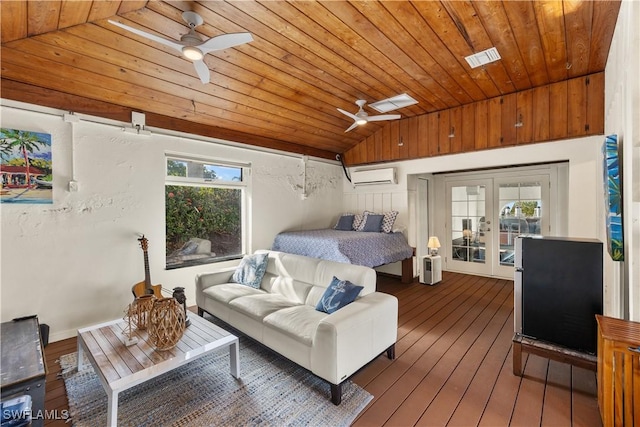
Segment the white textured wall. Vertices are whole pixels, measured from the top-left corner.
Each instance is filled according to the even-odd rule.
[[[416,209],[410,209],[411,202],[407,192],[406,175],[398,175],[398,184],[382,184],[358,187],[356,188],[345,178],[345,191],[343,204],[345,212],[356,213],[361,213],[365,210],[378,213],[382,213],[390,211],[398,211],[399,213],[394,224],[394,229],[402,230],[406,236],[409,244],[415,247],[416,243],[415,235],[408,233],[410,223],[412,222],[411,214]],[[379,271],[391,274],[398,275],[402,274],[401,262],[397,262],[392,264],[375,268]],[[381,165],[381,166],[361,168],[359,169],[378,168],[385,167],[388,165]]]
[[[389,206],[400,211],[401,222],[408,227],[407,234],[409,243],[417,247],[417,256],[426,255],[426,241],[420,241],[418,237],[425,234],[423,229],[430,228],[432,234],[441,235],[445,219],[444,193],[437,188],[429,174],[518,165],[564,161],[569,162],[567,179],[569,183],[567,208],[568,212],[568,235],[572,237],[601,238],[600,231],[603,227],[603,221],[599,215],[598,207],[602,202],[603,189],[602,184],[602,159],[600,150],[603,140],[600,136],[575,139],[466,153],[388,163],[377,167],[396,167],[398,171],[398,184],[394,185],[353,187],[345,178],[344,183],[344,205],[354,211],[371,205],[385,208]],[[419,176],[429,179],[428,196],[429,212],[428,216],[416,209],[421,203],[414,176]],[[391,200],[391,204],[375,204],[376,200]]]
[[[640,78],[640,29],[638,25],[640,21],[640,1],[623,0],[621,6],[605,72],[605,129],[607,134],[617,134],[622,145],[623,187],[623,219],[625,255],[625,262],[615,262],[608,258],[605,265],[606,281],[611,290],[615,303],[609,315],[640,321]]]
[[[136,237],[142,232],[149,240],[149,257],[152,282],[169,289],[178,286],[186,287],[188,303],[195,304],[194,275],[213,267],[201,266],[165,271],[164,181],[165,173],[165,152],[181,153],[215,159],[252,163],[250,218],[251,236],[249,251],[270,247],[276,234],[287,229],[326,227],[342,209],[342,170],[339,165],[309,159],[306,165],[306,200],[301,199],[305,168],[301,158],[196,140],[186,137],[155,135],[145,137],[122,132],[118,127],[82,121],[73,125],[64,122],[60,116],[11,108],[17,106],[51,112],[37,107],[3,101],[1,127],[51,133],[54,174],[53,205],[0,204],[1,226],[0,264],[1,320],[6,321],[19,316],[38,314],[40,321],[51,326],[51,341],[73,336],[78,328],[122,316],[124,308],[131,300],[131,286],[144,279],[143,256]],[[79,184],[79,192],[67,192],[67,185],[72,175]]]

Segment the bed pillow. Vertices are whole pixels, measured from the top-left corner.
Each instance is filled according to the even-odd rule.
[[[393,229],[393,226],[398,215],[398,211],[390,211],[384,213],[384,218],[382,222],[382,231],[386,233],[390,233]]]
[[[341,215],[336,224],[333,229],[347,231],[353,230],[354,215],[352,214],[345,214]]]
[[[245,255],[234,272],[231,279],[233,282],[248,286],[258,289],[265,274],[268,262],[268,253],[259,253],[261,254]]]
[[[356,299],[363,287],[354,284],[347,280],[341,280],[334,276],[330,284],[325,291],[322,297],[316,306],[316,310],[330,314],[347,305],[354,301]]]
[[[385,216],[381,214],[367,213],[363,221],[363,224],[360,231],[367,232],[382,232],[382,223]]]
[[[355,214],[353,220],[352,229],[356,231],[360,231],[360,227],[362,226],[363,222],[365,212],[361,214]]]

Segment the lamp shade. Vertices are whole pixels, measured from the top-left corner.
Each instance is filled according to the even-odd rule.
[[[427,247],[430,249],[437,249],[441,247],[438,237],[434,236],[430,236],[428,242]]]

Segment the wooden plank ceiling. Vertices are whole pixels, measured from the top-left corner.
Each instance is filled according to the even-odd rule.
[[[406,92],[420,102],[393,112],[408,118],[604,70],[620,5],[620,1],[535,1],[71,1],[1,1],[1,96],[5,98],[130,122],[131,111],[145,112],[148,125],[329,158],[346,151],[389,122],[371,122],[345,134],[353,120],[337,111],[337,107],[356,113],[355,99],[364,99],[369,103]],[[204,59],[211,72],[211,84],[201,84],[190,61],[168,47],[108,24],[107,18],[175,41],[188,31],[181,12],[191,10],[201,15],[205,23],[196,29],[205,39],[225,33],[251,32],[254,42],[208,54]],[[503,59],[472,70],[463,57],[495,46]],[[379,114],[367,108],[369,114]]]

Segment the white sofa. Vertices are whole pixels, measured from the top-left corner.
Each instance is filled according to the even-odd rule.
[[[398,304],[396,297],[376,291],[376,272],[370,268],[279,252],[262,250],[257,252],[268,252],[268,265],[259,289],[231,282],[234,267],[196,275],[196,299],[199,316],[206,312],[220,319],[329,382],[331,386],[331,401],[338,406],[341,400],[341,383],[355,372],[385,351],[390,359],[394,358],[395,343],[397,338]],[[315,308],[334,276],[364,287],[355,301],[330,314],[319,311]]]

